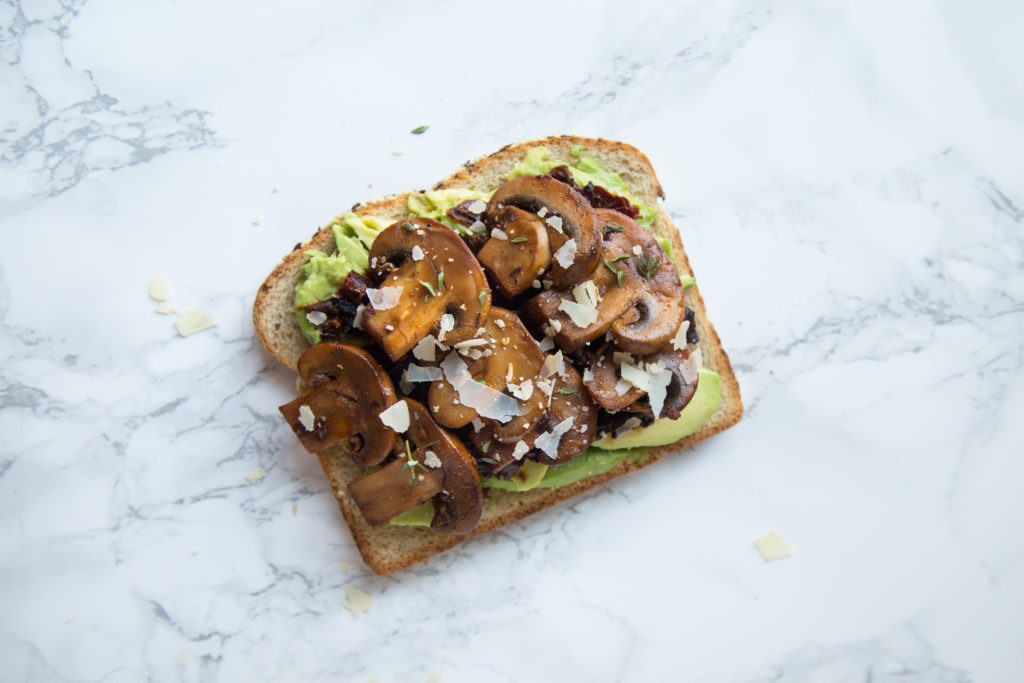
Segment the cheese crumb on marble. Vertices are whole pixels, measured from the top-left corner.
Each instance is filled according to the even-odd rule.
[[[342,561],[340,567],[341,571],[349,571],[353,569],[355,565],[351,562],[347,561]]]
[[[766,562],[791,556],[793,549],[791,543],[778,529],[772,529],[755,540],[755,545]]]
[[[254,483],[261,480],[265,477],[265,471],[262,467],[258,467],[258,468],[247,473],[244,478],[246,482],[250,483]]]
[[[178,306],[161,302],[157,304],[154,308],[154,312],[164,315],[178,313],[180,309]]]
[[[353,614],[358,616],[365,613],[372,607],[373,599],[370,595],[352,586],[344,586],[347,599],[345,607]]]
[[[209,328],[216,326],[217,322],[211,312],[204,308],[198,307],[185,310],[179,315],[175,323],[179,335],[183,337],[188,336]]]
[[[171,295],[171,284],[168,278],[157,277],[150,280],[148,284],[148,291],[151,298],[156,301],[161,302],[168,300]]]

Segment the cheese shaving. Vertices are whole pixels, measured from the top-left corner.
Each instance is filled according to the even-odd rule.
[[[455,329],[455,320],[453,315],[445,312],[440,319],[440,330],[437,337],[438,341],[443,341],[445,334]]]
[[[160,302],[168,300],[171,295],[171,282],[166,278],[152,278],[148,284],[148,293],[153,300]]]
[[[597,309],[591,306],[586,306],[570,300],[564,299],[559,304],[559,310],[564,311],[575,325],[580,328],[586,328],[596,322],[598,315]]]
[[[435,452],[431,450],[427,450],[424,454],[423,463],[426,466],[432,468],[439,468],[442,464],[440,459]]]
[[[631,383],[623,379],[619,379],[616,384],[614,388],[617,395],[622,396],[626,394],[632,387]]]
[[[553,257],[556,262],[563,268],[567,268],[571,266],[576,256],[577,250],[577,243],[575,239],[569,239],[556,251]]]
[[[674,350],[680,350],[687,347],[686,337],[690,324],[689,320],[683,320],[677,332],[671,341]]]
[[[491,233],[491,237],[496,239],[503,240],[507,240],[508,236],[506,232],[500,229],[494,229]]]
[[[563,375],[565,371],[565,362],[561,350],[552,355],[546,356],[540,372],[541,379],[545,379],[555,374]]]
[[[559,443],[563,435],[570,430],[575,419],[570,416],[558,424],[549,432],[540,435],[536,441],[534,447],[542,451],[550,457],[555,458],[557,455]]]
[[[317,327],[327,321],[327,314],[321,311],[312,311],[306,313],[306,318],[308,322]]]
[[[480,214],[484,212],[487,208],[487,203],[482,200],[478,199],[469,204],[467,208],[470,212],[476,214]]]
[[[547,208],[543,206],[537,211],[537,215],[542,218],[544,218],[549,212]]]
[[[408,406],[404,400],[400,400],[379,414],[379,418],[384,425],[400,433],[406,432],[409,428],[410,424],[410,418]]]
[[[524,401],[529,400],[533,393],[534,388],[532,380],[528,379],[517,385],[510,382],[507,383],[507,387],[510,393],[516,398]]]
[[[622,379],[628,382],[638,389],[645,392],[650,391],[651,381],[650,376],[643,370],[633,365],[624,364],[620,366],[620,372]]]
[[[648,391],[648,396],[653,415],[656,419],[660,417],[667,394],[668,387],[672,378],[672,373],[659,364],[648,364],[646,368],[650,383]]]
[[[477,233],[481,233],[485,232],[486,228],[484,223],[478,219],[472,224],[468,228],[470,232]]]
[[[217,323],[211,312],[204,308],[190,308],[179,314],[175,324],[179,335],[184,337],[215,326]]]
[[[371,307],[377,310],[387,310],[397,305],[401,298],[402,290],[400,287],[388,286],[377,289],[367,288],[366,293],[369,299]]]
[[[436,367],[425,367],[413,364],[407,367],[403,376],[404,380],[411,383],[426,382],[430,382],[442,379],[443,373],[441,369]]]
[[[357,307],[353,321],[353,328],[361,330],[363,329],[362,322],[363,324],[363,316],[366,308],[365,304],[360,303]]]
[[[546,218],[546,223],[558,232],[564,234],[563,227],[563,219],[559,216],[553,215]]]
[[[413,261],[418,261],[423,260],[425,255],[423,249],[418,245],[414,245],[411,251],[411,257]]]
[[[315,416],[309,405],[300,405],[298,416],[298,420],[307,431],[313,431],[315,422]]]
[[[622,424],[615,432],[615,438],[619,438],[636,428],[641,426],[642,423],[640,419],[635,417],[631,417]]]
[[[545,336],[539,343],[540,350],[545,352],[555,347],[554,342],[551,336]]]
[[[451,384],[458,394],[461,404],[476,410],[480,417],[494,419],[504,424],[520,413],[520,407],[515,399],[485,384],[475,381],[470,373],[466,364],[454,351],[448,355],[441,364],[445,379]]]
[[[583,382],[590,382],[594,379],[594,375],[592,370],[588,366],[584,371],[582,375]]]
[[[412,349],[412,353],[415,358],[422,361],[435,362],[436,359],[435,346],[436,339],[432,335],[428,335],[419,341]]]
[[[372,607],[373,599],[370,595],[352,586],[344,586],[347,600],[345,607],[353,614],[358,616],[364,614]]]
[[[522,459],[530,449],[528,445],[525,441],[519,441],[516,445],[512,454],[513,458],[518,461]]]
[[[698,376],[698,370],[702,364],[702,355],[700,347],[691,352],[688,358],[684,362],[679,365],[679,370],[685,384],[690,384],[697,380]]]
[[[633,245],[632,250],[633,254],[637,256],[641,256],[643,255],[643,251],[641,246],[639,245]]]
[[[575,286],[572,291],[573,296],[577,303],[586,306],[595,307],[601,302],[601,297],[593,280],[589,280],[581,284]]]
[[[756,539],[755,545],[766,562],[787,557],[791,555],[793,550],[792,546],[788,539],[777,529],[773,529]]]

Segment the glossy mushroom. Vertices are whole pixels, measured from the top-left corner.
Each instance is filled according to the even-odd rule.
[[[518,414],[503,422],[493,418],[495,438],[507,442],[517,440],[530,429],[544,411],[544,397],[534,387],[545,358],[538,344],[517,316],[504,308],[492,307],[482,334],[477,337],[484,343],[466,349],[467,353],[480,356],[465,363],[472,381],[480,382],[496,392],[509,392],[511,382],[518,396]],[[446,427],[457,428],[465,426],[480,415],[480,411],[466,404],[466,390],[457,388],[446,378],[431,383],[428,396],[428,403],[437,421]],[[441,367],[450,369],[450,361],[446,360]],[[462,351],[457,349],[450,352],[458,354]]]
[[[599,297],[592,323],[577,324],[565,309],[579,304],[573,288],[549,289],[525,303],[524,313],[539,325],[554,320],[558,328],[555,338],[557,345],[566,352],[571,352],[610,331],[618,347],[626,352],[643,355],[657,352],[678,330],[684,316],[683,291],[677,270],[652,235],[630,219],[612,210],[602,209],[594,212],[605,229],[602,266],[591,279]]]
[[[484,222],[490,226],[497,225],[502,217],[502,209],[510,206],[538,216],[544,221],[555,260],[551,262],[550,279],[558,286],[583,280],[597,269],[601,262],[601,231],[590,203],[584,196],[564,183],[548,176],[521,176],[505,183],[497,189],[491,198],[484,216]],[[575,241],[575,252],[570,261],[562,264],[558,258],[558,250],[570,239]]]
[[[310,347],[299,359],[301,396],[278,408],[305,448],[313,454],[341,444],[359,465],[372,466],[381,463],[393,449],[396,433],[381,422],[378,415],[397,401],[391,380],[377,362],[366,352],[354,346],[336,342],[327,342]]]
[[[514,206],[506,206],[494,211],[491,237],[476,254],[481,264],[490,275],[500,291],[507,297],[512,298],[527,290],[551,263],[552,255],[547,226],[540,217]]]
[[[585,451],[595,439],[597,420],[597,407],[586,390],[580,374],[567,362],[563,375],[559,375],[552,392],[550,405],[547,413],[537,428],[539,435],[534,441],[536,459],[539,463],[555,466],[567,463]],[[539,447],[544,437],[544,431],[551,432],[569,418],[573,418],[569,427],[561,436],[556,443],[557,451],[554,455]]]
[[[697,370],[690,358],[691,351],[686,347],[676,350],[671,343],[665,345],[658,353],[630,360],[658,370],[648,377],[648,381],[659,387],[661,408],[655,418],[677,419],[683,409],[693,397],[697,386]],[[589,369],[593,377],[585,386],[596,403],[607,410],[623,410],[628,409],[638,412],[650,411],[650,407],[642,403],[637,407],[638,401],[648,395],[648,391],[637,387],[622,378],[622,363],[615,360],[616,352],[613,346],[607,345],[594,357]],[[668,374],[658,381],[661,370]],[[692,367],[686,369],[688,362]]]
[[[491,302],[491,293],[482,269],[470,250],[454,231],[439,222],[424,217],[394,223],[377,236],[370,250],[370,266],[378,286],[364,312],[362,324],[365,331],[378,342],[392,360],[397,360],[428,334],[433,334],[447,345],[471,338],[487,318]],[[442,323],[449,322],[448,329]]]
[[[482,488],[475,461],[458,439],[436,424],[423,404],[404,398],[409,410],[410,425],[407,435],[414,446],[384,467],[349,484],[348,489],[367,522],[372,526],[385,523],[393,517],[427,500],[433,499],[435,510],[431,528],[443,534],[465,534],[475,527],[482,513]]]

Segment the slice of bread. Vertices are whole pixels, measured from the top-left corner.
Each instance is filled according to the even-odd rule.
[[[347,484],[362,475],[364,471],[340,450],[325,451],[318,456],[365,563],[378,574],[387,574],[425,560],[472,537],[483,534],[600,485],[623,474],[652,464],[665,454],[678,452],[739,422],[743,411],[738,383],[717,334],[708,319],[698,285],[685,290],[686,305],[694,310],[704,366],[718,373],[721,379],[721,402],[716,412],[697,432],[674,443],[646,449],[640,457],[626,459],[609,472],[559,488],[537,488],[522,492],[485,489],[485,505],[481,521],[468,536],[445,536],[426,528],[402,526],[368,526],[347,491]],[[672,242],[672,259],[681,276],[693,275],[677,230],[657,200],[665,195],[648,158],[632,146],[619,142],[562,135],[508,146],[497,152],[467,164],[453,175],[435,185],[434,189],[462,188],[486,192],[494,191],[530,149],[541,146],[547,149],[546,159],[575,166],[579,159],[570,152],[578,144],[584,155],[594,158],[607,170],[623,178],[637,199],[658,209],[651,231],[658,237],[666,237]],[[331,228],[323,228],[304,244],[287,255],[264,282],[255,299],[253,318],[257,334],[265,349],[280,362],[295,370],[299,356],[309,347],[296,322],[293,295],[310,248],[332,253],[335,246]],[[407,193],[352,207],[356,214],[390,222],[407,218]]]

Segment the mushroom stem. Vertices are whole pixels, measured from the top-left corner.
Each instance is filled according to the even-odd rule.
[[[375,471],[349,484],[348,489],[367,522],[373,527],[386,522],[395,516],[433,497],[441,491],[443,478],[441,470],[426,468],[421,465],[422,454],[418,451],[411,456],[411,461],[418,463],[410,468],[410,460],[401,457]]]

